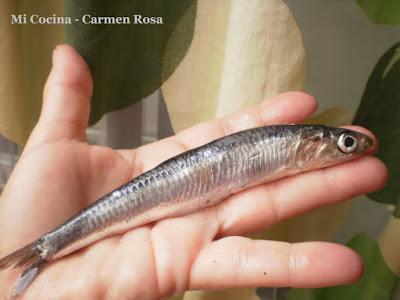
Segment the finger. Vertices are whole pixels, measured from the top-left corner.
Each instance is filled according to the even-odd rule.
[[[127,160],[135,164],[133,176],[151,168],[163,161],[173,156],[195,147],[199,146],[226,135],[249,128],[274,124],[291,123],[300,123],[317,109],[317,103],[313,97],[307,94],[300,92],[289,92],[275,96],[270,99],[250,108],[234,114],[215,120],[207,121],[194,126],[179,133],[175,136],[161,140],[155,143],[143,146],[135,150],[119,150],[119,153]],[[153,151],[156,147],[160,147],[164,151]]]
[[[362,263],[358,255],[350,249],[340,245],[328,243],[314,242],[291,244],[281,242],[253,240],[240,237],[228,237],[214,242],[203,249],[193,263],[190,275],[190,289],[221,289],[233,287],[257,287],[261,286],[270,287],[291,287],[312,288],[335,285],[348,284],[358,279],[361,275],[363,270]]]
[[[249,189],[234,195],[215,207],[214,217],[220,221],[220,236],[233,235],[241,235],[255,232],[293,216],[301,214],[320,207],[340,202],[355,196],[372,192],[381,188],[385,185],[387,178],[387,170],[383,163],[375,157],[369,156],[364,156],[359,159],[342,164],[323,169],[316,170],[285,178]]]
[[[53,66],[44,89],[43,101],[41,114],[38,122],[27,144],[27,149],[34,147],[40,144],[56,141],[62,139],[69,139],[86,140],[85,130],[87,126],[90,109],[90,99],[92,92],[92,81],[89,69],[82,57],[70,46],[66,45],[59,45],[53,52]]]
[[[268,100],[240,112],[223,117],[219,119],[213,120],[196,125],[179,133],[175,137],[176,141],[190,149],[227,135],[243,130],[256,127],[275,124],[281,124],[300,123],[314,112],[317,108],[317,103],[313,97],[303,92],[288,92],[274,96]]]

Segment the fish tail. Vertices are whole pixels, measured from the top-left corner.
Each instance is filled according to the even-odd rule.
[[[38,246],[40,242],[36,241],[23,247],[16,251],[0,259],[0,270],[10,268],[15,268],[24,267],[35,262],[41,258],[41,251]]]
[[[47,260],[43,258],[43,254],[40,245],[40,240],[38,240],[0,259],[0,270],[10,268],[21,268],[26,267],[20,276],[15,285],[12,292],[12,299],[15,299],[20,296],[29,285],[36,277],[42,269],[47,261]]]
[[[26,289],[37,276],[40,273],[44,266],[47,262],[46,260],[39,258],[37,261],[24,270],[16,282],[11,293],[11,297],[12,299],[16,299],[22,295]]]

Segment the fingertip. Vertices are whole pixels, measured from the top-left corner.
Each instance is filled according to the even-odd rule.
[[[289,91],[291,92],[286,92],[282,94],[284,96],[288,98],[295,99],[301,99],[302,101],[306,101],[313,105],[316,108],[318,108],[318,104],[314,96],[302,91]]]
[[[302,107],[304,107],[313,112],[317,110],[318,108],[318,103],[315,98],[315,97],[307,93],[300,91],[288,91],[290,92],[285,92],[278,95],[277,96],[276,101],[284,101],[289,103],[293,105],[302,104]]]
[[[354,283],[360,279],[363,276],[364,272],[364,264],[360,255],[354,250],[348,247],[344,246],[342,246],[344,250],[348,252],[347,256],[347,260],[350,261],[350,267],[353,267],[352,268],[349,273],[348,282],[349,284]],[[342,266],[345,267],[349,265],[349,264],[345,262],[346,263]]]
[[[301,122],[306,118],[316,111],[318,107],[318,103],[314,97],[306,93],[299,91],[292,91],[279,94],[261,103],[261,107],[262,111],[261,116],[264,120],[270,124],[279,123],[297,123]]]
[[[321,287],[341,285],[353,283],[361,277],[364,269],[362,260],[358,253],[351,249],[342,245],[332,243],[318,242],[308,242],[304,243],[300,243],[296,245],[296,252],[307,257],[310,262],[308,270],[302,270],[297,268],[295,273],[294,286],[299,287],[316,288]],[[303,274],[309,274],[306,276]]]
[[[57,45],[53,51],[52,57],[52,61],[53,65],[52,72],[49,78],[49,81],[63,81],[61,83],[80,88],[85,95],[90,98],[93,88],[93,84],[90,70],[87,64],[80,54],[71,46],[66,44]]]
[[[334,189],[337,196],[330,199],[333,202],[342,201],[359,195],[371,193],[383,188],[386,183],[388,176],[388,172],[384,163],[374,156],[365,155],[360,158],[327,168],[325,172],[329,172],[329,176],[332,181],[333,191]]]
[[[343,270],[342,276],[337,276],[337,282],[331,285],[351,284],[359,280],[362,276],[364,272],[364,267],[363,262],[359,254],[354,250],[346,246],[338,244],[332,244],[328,243],[331,248],[331,251],[328,251],[326,259],[330,259],[335,262],[336,266],[333,266],[338,269]],[[336,256],[340,259],[335,260]]]
[[[364,168],[366,173],[370,172],[371,174],[372,172],[371,177],[375,177],[373,181],[371,180],[370,190],[369,193],[374,192],[383,188],[386,184],[388,180],[389,174],[388,175],[388,170],[384,162],[377,158],[372,156],[366,156],[363,158],[365,163],[365,168]]]

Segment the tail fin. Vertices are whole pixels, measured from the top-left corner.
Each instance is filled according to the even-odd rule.
[[[12,298],[14,299],[23,294],[24,291],[29,285],[36,277],[42,269],[44,265],[47,261],[42,256],[42,250],[38,247],[40,244],[39,240],[38,240],[6,256],[0,260],[0,270],[10,268],[16,268],[27,267],[22,273],[15,285],[13,289]]]
[[[37,276],[41,271],[47,261],[40,259],[38,261],[27,268],[21,275],[18,279],[13,288],[11,295],[12,299],[16,299],[23,294],[26,289]]]
[[[0,260],[0,269],[13,268],[23,267],[36,261],[41,258],[40,257],[41,252],[40,250],[37,246],[38,242],[34,242],[20,249],[1,259]]]

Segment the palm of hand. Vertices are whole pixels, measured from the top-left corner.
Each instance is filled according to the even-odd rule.
[[[187,216],[161,221],[151,225],[134,229],[122,235],[108,238],[100,241],[75,254],[63,259],[61,263],[50,266],[44,274],[35,281],[25,296],[32,299],[57,298],[61,295],[71,298],[95,299],[110,275],[115,268],[122,269],[131,266],[120,278],[121,283],[114,285],[114,289],[107,293],[110,298],[119,299],[125,295],[156,299],[178,291],[183,292],[189,287],[189,275],[191,263],[202,249],[215,238],[218,232],[218,223],[212,220],[216,213],[215,207]],[[22,206],[6,206],[1,210],[7,215],[19,216],[20,211],[30,212],[23,216],[20,227],[15,228],[15,220],[11,224],[9,218],[3,218],[1,227],[5,233],[12,230],[16,239],[10,242],[19,245],[21,239],[27,241],[46,232],[112,189],[140,174],[142,164],[125,159],[136,155],[135,151],[120,151],[98,146],[91,146],[84,142],[73,140],[64,140],[42,144],[24,153],[3,194],[10,202],[26,196],[26,192],[30,190],[29,201],[23,202]],[[157,274],[153,243],[164,246],[158,264],[170,264],[161,278],[162,285],[158,283],[160,274]],[[137,150],[142,153],[161,152],[162,148],[156,143]],[[173,152],[180,148],[179,144],[172,140],[164,140],[160,144],[170,144]],[[76,269],[85,282],[80,285],[66,283],[76,280]],[[155,165],[160,158],[148,157],[144,154],[143,160],[151,165]],[[47,217],[34,222],[26,229],[26,219],[35,220],[44,213]],[[10,274],[4,282],[7,287],[15,280],[15,274]],[[94,271],[103,268],[104,273],[103,279],[96,272],[96,278],[89,276]],[[35,170],[31,177],[26,177],[26,170]],[[178,269],[173,258],[180,257]],[[43,288],[49,281],[54,283],[50,288]],[[165,246],[171,238],[175,242]],[[147,284],[143,290],[143,279]],[[21,178],[25,178],[25,182],[21,184]],[[174,269],[174,274],[166,274]],[[99,261],[99,255],[105,257]]]
[[[21,234],[30,237],[39,236],[86,206],[104,193],[126,181],[132,176],[132,169],[131,164],[125,162],[117,152],[111,149],[97,146],[91,146],[86,143],[73,140],[65,140],[52,143],[46,143],[24,153],[6,187],[3,196],[14,199],[26,198],[29,191],[29,198],[22,203],[23,207],[17,207],[21,211],[28,212],[31,216],[39,216],[46,212],[46,218],[41,219],[40,222],[29,228],[31,232],[26,233],[26,228],[21,228]],[[16,212],[7,212],[8,215],[20,215]],[[8,224],[4,224],[1,228],[6,228]]]
[[[26,191],[30,192],[29,199],[20,206],[6,206],[1,210],[7,215],[14,215],[18,217],[20,211],[29,212],[23,219],[37,220],[37,216],[47,215],[26,229],[26,222],[20,222],[21,226],[16,228],[14,222],[10,224],[10,218],[1,218],[5,223],[0,225],[5,233],[12,229],[18,245],[21,238],[27,241],[46,232],[112,189],[122,184],[138,174],[139,170],[135,170],[135,164],[122,158],[128,154],[116,151],[105,147],[91,146],[86,143],[74,140],[64,140],[51,143],[46,143],[24,153],[4,192],[9,201],[14,198],[26,197]],[[108,238],[66,259],[64,263],[56,268],[52,267],[48,269],[48,275],[38,279],[34,284],[39,286],[50,277],[57,277],[62,272],[62,281],[71,281],[75,275],[77,268],[83,276],[81,265],[86,265],[88,274],[99,268],[99,265],[104,265],[104,261],[95,259],[88,263],[88,257],[96,257],[99,250],[103,251],[108,260],[113,260],[113,253],[125,253],[127,259],[115,258],[115,264],[111,264],[105,269],[106,274],[116,266],[124,266],[132,258],[131,247],[134,246],[135,262],[140,251],[140,247],[148,246],[151,250],[150,226],[132,231],[120,236]],[[125,274],[124,285],[131,285],[131,280],[139,274],[146,274],[147,283],[156,282],[154,264],[150,261],[146,264],[139,260],[137,266],[131,269],[132,274]],[[98,292],[100,281],[98,276],[94,281],[85,283],[85,294],[80,289],[74,290],[66,287],[65,295],[69,297],[83,297],[89,299],[94,298]],[[26,296],[35,299],[63,295],[57,283],[57,288],[53,290],[32,287]],[[160,293],[155,285],[150,291],[151,298],[160,298]],[[121,296],[120,286],[116,286],[115,299]],[[137,294],[142,283],[134,288],[131,295]],[[26,170],[35,170],[31,177],[26,177]],[[14,281],[14,276],[9,276],[7,284]],[[137,242],[127,243],[131,239],[136,240],[140,238]],[[25,182],[21,184],[21,178],[25,178]],[[38,290],[42,290],[42,294],[36,294]],[[126,292],[126,286],[124,290],[123,296]]]
[[[167,219],[131,230],[122,235],[107,238],[49,265],[30,286],[24,296],[28,299],[64,298],[71,299],[125,298],[156,299],[189,289],[208,289],[247,286],[288,286],[309,287],[348,283],[361,275],[361,263],[356,254],[342,246],[317,242],[293,244],[269,241],[256,241],[231,235],[240,235],[255,231],[287,218],[320,206],[340,201],[355,195],[372,191],[382,186],[385,180],[385,168],[376,158],[368,156],[345,164],[296,176],[249,189],[230,197],[218,205],[186,216]],[[3,194],[0,209],[0,257],[40,236],[109,191],[174,155],[234,131],[270,123],[300,122],[315,110],[315,101],[308,96],[300,93],[287,94],[236,115],[201,124],[178,135],[134,150],[113,150],[108,148],[88,145],[85,141],[84,130],[87,122],[88,108],[91,86],[89,73],[82,59],[71,48],[63,46],[56,51],[56,64],[49,78],[42,115]],[[2,272],[0,276],[0,289],[6,296],[16,276],[15,272]],[[306,188],[313,183],[313,190]]]

